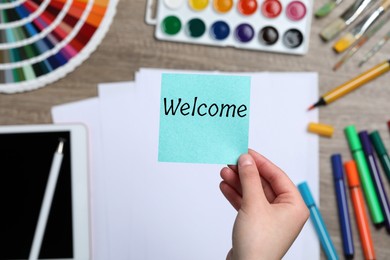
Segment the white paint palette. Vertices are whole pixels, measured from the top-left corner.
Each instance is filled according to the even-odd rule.
[[[312,0],[193,0],[148,0],[145,19],[148,24],[155,25],[155,37],[160,40],[182,42],[227,47],[232,47],[262,51],[277,52],[290,54],[303,55],[307,53],[309,45],[310,32],[312,13]],[[156,17],[152,17],[152,9],[153,1],[158,1]]]

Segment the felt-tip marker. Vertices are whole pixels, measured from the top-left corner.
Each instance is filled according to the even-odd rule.
[[[316,205],[309,188],[306,182],[303,182],[298,185],[298,188],[301,194],[303,199],[307,206],[310,212],[310,217],[313,223],[319,237],[324,252],[328,259],[334,260],[338,260],[339,258],[336,251],[332,241],[326,227],[325,223],[317,206]]]
[[[346,191],[344,179],[344,173],[341,155],[339,154],[333,154],[331,157],[332,168],[336,195],[337,201],[338,211],[340,226],[342,237],[344,254],[346,259],[352,259],[354,255],[354,246],[351,226]]]
[[[354,160],[344,163],[347,179],[351,197],[352,204],[353,206],[360,239],[364,255],[364,259],[369,260],[377,259],[376,258],[374,247],[371,235],[370,228],[368,221],[366,209],[365,208],[363,196],[361,191],[359,178]]]
[[[350,125],[345,128],[344,131],[353,157],[356,163],[364,193],[370,214],[373,223],[377,225],[384,222],[384,217],[382,211],[371,176],[371,174],[367,164],[360,140],[359,139],[356,129],[354,125]]]
[[[384,216],[384,220],[387,231],[390,233],[390,207],[387,195],[383,185],[378,166],[375,159],[369,136],[367,131],[360,131],[359,135],[367,161],[378,197],[381,208]]]
[[[386,174],[387,177],[389,182],[390,182],[390,158],[385,147],[383,143],[380,135],[378,131],[375,131],[370,134],[370,138],[373,145],[377,154],[383,169]]]

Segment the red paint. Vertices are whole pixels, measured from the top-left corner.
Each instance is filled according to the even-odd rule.
[[[282,6],[281,3],[277,0],[266,0],[262,5],[262,11],[263,15],[269,18],[273,18],[278,17],[282,10]]]
[[[239,12],[242,14],[246,15],[250,15],[256,12],[258,5],[256,0],[240,0],[238,3],[237,7]]]

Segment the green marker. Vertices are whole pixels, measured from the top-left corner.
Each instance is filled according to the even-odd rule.
[[[374,224],[379,224],[383,222],[384,218],[375,189],[365,157],[356,129],[354,125],[350,125],[345,128],[344,132],[347,138],[350,149],[357,166],[363,189],[370,214],[372,220]]]
[[[380,135],[378,131],[375,131],[370,134],[370,138],[372,143],[374,147],[378,157],[381,163],[383,169],[386,174],[389,181],[390,181],[390,159],[385,147],[383,143]]]

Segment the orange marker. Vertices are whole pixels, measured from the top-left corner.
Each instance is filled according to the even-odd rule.
[[[367,212],[365,207],[358,174],[355,162],[353,160],[345,163],[344,165],[348,182],[348,185],[350,192],[355,215],[356,221],[358,227],[361,243],[365,259],[376,259],[374,248],[367,216]]]

